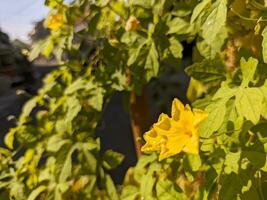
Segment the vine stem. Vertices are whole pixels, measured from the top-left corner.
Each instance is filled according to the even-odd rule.
[[[141,148],[142,144],[141,142],[143,133],[148,130],[151,125],[152,120],[150,114],[148,104],[148,99],[144,88],[143,90],[140,96],[139,96],[133,91],[131,92],[130,101],[130,111],[131,123],[133,138],[134,141],[137,158],[138,158],[142,155]]]
[[[262,182],[261,177],[261,171],[258,171],[258,184],[260,196],[262,200],[264,200],[264,195],[262,189],[262,185],[261,180]]]

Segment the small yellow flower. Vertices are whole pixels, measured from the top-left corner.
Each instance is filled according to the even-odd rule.
[[[171,118],[165,114],[161,114],[159,117],[158,122],[153,125],[152,129],[145,133],[144,136],[146,143],[142,148],[141,151],[145,152],[160,151],[159,160],[162,160],[169,157],[179,153],[182,151],[187,153],[198,154],[199,152],[199,135],[198,131],[199,125],[207,116],[208,114],[202,110],[196,109],[191,110],[189,105],[184,106],[178,99],[174,99],[172,105]]]
[[[56,31],[63,25],[64,21],[64,16],[62,12],[58,12],[60,13],[53,14],[48,17],[46,21],[46,26],[53,31]]]
[[[138,19],[134,16],[131,16],[127,21],[125,26],[125,30],[128,32],[134,31],[138,29],[140,23]]]

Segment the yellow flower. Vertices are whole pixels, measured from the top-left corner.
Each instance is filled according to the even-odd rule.
[[[49,16],[46,22],[46,26],[53,31],[57,31],[63,24],[64,20],[64,16],[63,13],[59,12],[60,13],[53,14]]]
[[[160,152],[159,159],[160,160],[164,159],[179,153],[182,151],[187,153],[198,154],[199,152],[199,135],[198,131],[199,125],[207,116],[208,114],[202,110],[196,109],[191,110],[189,105],[184,106],[178,99],[174,99],[172,105],[171,118],[165,114],[161,114],[159,117],[158,122],[153,125],[151,130],[150,130],[144,134],[144,138],[147,143],[142,147],[141,151],[145,152],[158,151]]]

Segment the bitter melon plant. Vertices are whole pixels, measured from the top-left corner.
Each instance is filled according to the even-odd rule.
[[[16,125],[5,136],[6,147],[0,148],[0,199],[31,200],[37,199],[46,200],[92,199],[131,200],[216,199],[224,200],[241,199],[266,199],[267,161],[267,69],[267,0],[74,0],[70,3],[59,0],[46,0],[45,5],[52,8],[44,23],[51,33],[48,38],[33,45],[31,60],[41,54],[47,57],[54,55],[57,59],[60,67],[48,75],[44,80],[44,85],[33,98],[26,103]],[[183,71],[183,48],[188,43],[193,45],[192,64],[184,69],[191,79],[186,95],[191,105],[185,105],[178,99],[173,100],[170,114],[160,114],[158,121],[144,131],[143,139],[135,138],[137,151],[142,153],[136,165],[128,170],[122,185],[115,185],[108,171],[115,168],[123,161],[123,155],[110,150],[100,154],[101,141],[95,136],[95,130],[112,95],[117,91],[123,91],[136,97],[144,95],[146,86],[152,79],[156,79],[170,67]],[[133,113],[132,117],[139,117],[133,127],[143,126],[137,122],[147,121],[146,116]]]

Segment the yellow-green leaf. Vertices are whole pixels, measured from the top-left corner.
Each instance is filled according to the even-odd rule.
[[[262,53],[264,62],[267,63],[267,26],[266,26],[263,31],[262,34],[263,38],[262,43]]]
[[[207,18],[205,22],[202,27],[203,34],[202,35],[205,40],[208,44],[213,44],[211,43],[215,42],[217,36],[221,31],[224,26],[225,26],[227,14],[227,0],[220,0],[215,3],[218,4],[212,11]]]
[[[38,187],[32,191],[28,198],[28,200],[33,200],[37,199],[37,198],[41,193],[47,189],[47,187],[43,185]]]
[[[14,138],[16,131],[16,130],[17,129],[13,128],[11,129],[10,129],[8,133],[6,135],[4,139],[4,141],[6,145],[9,149],[13,149]]]
[[[259,122],[262,109],[263,103],[264,98],[259,88],[240,88],[236,93],[236,97],[235,104],[238,114],[245,117],[246,119],[251,121],[252,123],[256,124]]]

